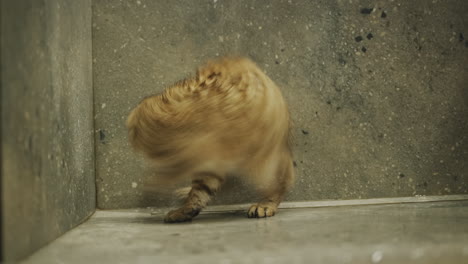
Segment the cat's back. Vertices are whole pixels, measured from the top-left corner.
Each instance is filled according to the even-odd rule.
[[[247,146],[267,140],[272,140],[283,136],[288,128],[289,118],[285,103],[279,90],[273,82],[250,59],[239,57],[229,57],[211,61],[197,69],[196,76],[179,82],[165,90],[162,94],[144,99],[131,114],[127,123],[129,129],[131,142],[147,150],[145,152],[153,153],[152,157],[159,157],[176,155],[183,153],[197,153],[196,149],[204,147],[204,152],[213,152],[213,155],[219,155],[219,150],[242,153]]]

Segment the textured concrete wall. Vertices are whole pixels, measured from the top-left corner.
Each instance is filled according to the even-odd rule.
[[[54,0],[48,1],[23,0],[19,1],[2,1],[1,70],[2,154],[1,167],[2,171],[3,231],[2,243],[5,259],[10,261],[24,257],[81,222],[93,212],[95,207],[94,153],[91,55],[91,1],[68,1]]]
[[[297,183],[288,200],[339,199],[468,193],[468,2],[463,0],[449,1],[404,0],[384,1],[226,1],[219,0],[195,1],[96,1],[93,10],[93,52],[97,140],[97,165],[98,206],[102,208],[119,208],[139,206],[165,206],[169,201],[159,195],[146,195],[141,186],[141,177],[146,173],[141,163],[128,147],[124,122],[129,111],[143,96],[161,91],[164,87],[194,72],[195,67],[207,59],[223,54],[237,54],[250,56],[282,87],[295,121],[295,152]],[[252,199],[248,191],[231,190],[218,197],[218,203],[245,202]]]

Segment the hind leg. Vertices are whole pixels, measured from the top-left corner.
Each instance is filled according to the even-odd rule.
[[[223,178],[213,173],[198,173],[193,177],[191,189],[182,207],[178,209],[169,212],[164,219],[164,222],[168,223],[183,222],[192,220],[192,218],[196,217],[214,195],[221,185],[223,181]]]
[[[278,208],[278,206],[283,199],[286,192],[291,186],[293,183],[294,179],[293,162],[290,154],[284,154],[283,158],[280,161],[275,171],[275,177],[271,180],[259,184],[264,184],[264,186],[259,186],[264,198],[260,203],[254,204],[249,208],[248,213],[248,218],[258,218],[269,217],[274,216]]]

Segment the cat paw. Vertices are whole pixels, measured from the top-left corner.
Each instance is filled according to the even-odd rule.
[[[261,218],[274,216],[278,207],[266,204],[253,204],[248,211],[248,217],[251,218]]]
[[[187,210],[186,208],[178,208],[180,209],[173,210],[167,213],[164,219],[165,224],[166,223],[177,223],[182,222],[191,221],[193,217],[197,216],[199,212],[199,210],[191,209]]]

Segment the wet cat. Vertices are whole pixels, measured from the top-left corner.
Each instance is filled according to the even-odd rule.
[[[181,208],[171,211],[165,217],[165,222],[179,222],[188,221],[197,216],[220,187],[228,174],[241,177],[255,186],[263,198],[259,203],[252,205],[248,211],[248,217],[268,217],[274,215],[287,190],[291,187],[294,177],[290,138],[290,118],[286,103],[278,87],[250,59],[237,57],[227,57],[211,61],[198,69],[195,77],[183,80],[168,88],[163,93],[144,98],[131,112],[127,120],[128,133],[130,144],[138,151],[142,152],[154,165],[156,176],[167,182],[185,180],[191,180],[191,187]]]

